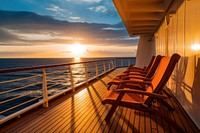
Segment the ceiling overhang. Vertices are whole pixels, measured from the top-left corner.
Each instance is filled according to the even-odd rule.
[[[176,0],[113,0],[114,3],[121,17],[128,32],[130,36],[142,35],[143,34],[153,35],[157,30],[160,26],[165,17],[170,11],[170,9]]]

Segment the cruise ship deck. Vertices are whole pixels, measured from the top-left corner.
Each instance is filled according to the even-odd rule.
[[[71,92],[61,96],[49,102],[49,108],[39,107],[24,114],[20,118],[16,118],[10,121],[3,124],[0,128],[0,132],[4,133],[11,132],[22,132],[24,133],[35,132],[73,132],[125,132],[156,133],[169,132],[173,133],[177,132],[171,125],[164,120],[159,117],[152,114],[146,113],[131,109],[119,107],[111,119],[110,123],[108,124],[105,123],[104,119],[108,112],[111,105],[102,105],[101,102],[107,91],[107,83],[114,78],[119,74],[125,70],[125,68],[118,68],[107,74],[102,76],[97,80],[90,82],[89,85],[80,87],[77,89],[75,93]],[[169,111],[162,106],[156,103],[153,105],[159,107],[160,111],[165,111],[166,114],[171,118],[186,132],[191,133],[196,133],[200,131],[175,99],[171,92],[166,89],[172,96],[166,100],[174,109],[174,111]]]

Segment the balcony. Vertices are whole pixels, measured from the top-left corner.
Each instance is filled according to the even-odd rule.
[[[116,76],[125,70],[125,68],[116,68],[110,72],[105,75],[103,75],[98,78],[91,81],[87,84],[81,86],[77,88],[75,92],[69,92],[54,99],[49,101],[49,107],[47,108],[39,106],[27,112],[12,120],[2,124],[1,129],[2,132],[142,132],[173,132],[173,133],[177,132],[171,125],[164,120],[159,117],[152,114],[142,112],[126,108],[119,107],[111,119],[110,123],[108,124],[105,123],[104,119],[109,110],[110,105],[102,105],[101,102],[107,91],[106,84]],[[172,97],[167,100],[170,105],[174,107],[174,111],[169,111],[161,105],[155,102],[154,105],[158,107],[160,111],[163,111],[179,125],[186,132],[190,133],[194,132],[199,132],[198,128],[194,124],[183,109],[169,90],[166,87],[165,89]]]

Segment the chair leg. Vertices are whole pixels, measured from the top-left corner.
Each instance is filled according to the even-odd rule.
[[[159,100],[161,104],[163,104],[169,111],[173,111],[175,109],[165,101],[163,100]]]
[[[116,105],[112,105],[112,106],[105,118],[106,123],[109,123],[110,120],[115,111],[117,107]]]
[[[172,97],[167,91],[163,89],[162,92],[166,94],[168,98],[171,98]]]
[[[116,110],[119,104],[125,93],[120,93],[116,100],[116,101],[112,106],[105,118],[106,123],[110,123],[109,122],[112,116]]]

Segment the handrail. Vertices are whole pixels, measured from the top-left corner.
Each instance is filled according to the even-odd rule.
[[[38,69],[51,68],[65,66],[73,65],[78,64],[91,63],[95,62],[110,61],[108,60],[97,60],[93,61],[87,61],[79,62],[65,63],[61,64],[49,65],[45,65],[30,67],[26,67],[18,68],[4,69],[0,70],[0,74],[3,73],[18,72],[19,71],[34,70]],[[115,58],[110,58],[111,60]]]

